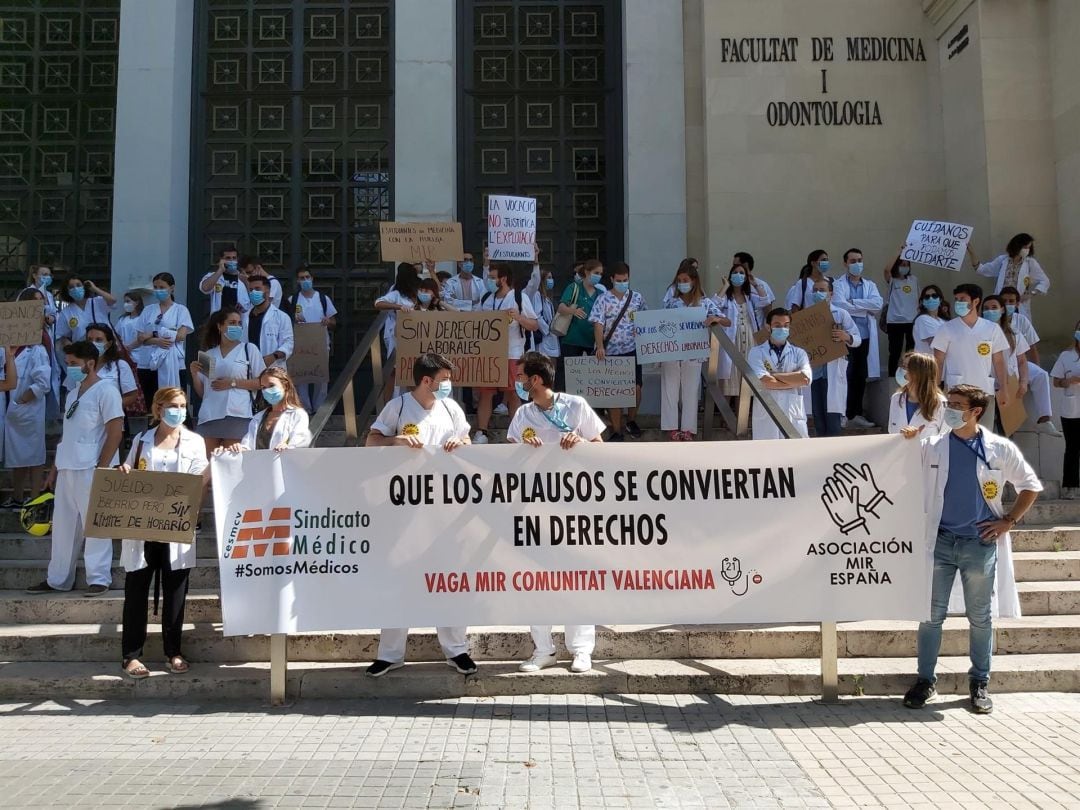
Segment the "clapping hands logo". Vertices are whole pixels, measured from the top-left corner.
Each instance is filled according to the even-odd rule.
[[[826,478],[821,499],[830,517],[845,536],[859,528],[870,534],[867,524],[867,515],[880,519],[878,511],[883,503],[894,504],[877,484],[869,464],[862,464],[859,469],[850,463],[836,463],[832,475]]]
[[[673,339],[678,331],[676,326],[673,322],[665,321],[659,324],[658,328],[659,332],[669,339]]]

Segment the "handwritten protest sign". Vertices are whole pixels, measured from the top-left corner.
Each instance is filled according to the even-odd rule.
[[[507,312],[480,312],[402,311],[397,313],[395,330],[397,379],[401,385],[411,385],[413,363],[420,354],[434,352],[446,357],[456,366],[452,380],[456,386],[505,388],[512,384],[508,375],[509,334],[511,326]]]
[[[424,261],[460,261],[463,256],[462,230],[460,223],[442,222],[380,222],[380,247],[383,261],[402,261],[414,263]]]
[[[208,379],[212,380],[217,378],[216,373],[216,363],[213,357],[209,352],[203,351],[199,351],[197,355],[197,361],[201,368],[203,373]]]
[[[299,323],[294,325],[294,350],[287,363],[289,374],[298,383],[324,382],[329,380],[329,353],[326,327],[317,323]]]
[[[815,368],[846,355],[848,350],[846,343],[832,341],[832,332],[835,322],[828,302],[821,302],[792,315],[789,339],[791,343],[805,350],[810,358],[811,366]],[[765,326],[755,334],[755,343],[760,344],[768,339],[771,331],[769,326]]]
[[[706,311],[704,307],[674,309],[647,310],[634,313],[635,338],[638,360],[642,365],[676,360],[707,360],[710,352],[710,337],[705,325]]]
[[[1027,419],[1028,415],[1022,398],[1017,396],[1019,385],[1018,377],[1010,375],[1007,381],[1007,390],[1009,394],[1009,404],[1005,407],[1000,409],[1000,417],[1004,435],[1008,437],[1015,433]]]
[[[902,260],[950,270],[959,271],[963,265],[963,261],[973,230],[972,226],[945,222],[914,220],[900,255]]]
[[[535,261],[534,246],[536,237],[536,198],[500,195],[488,195],[488,246],[490,260]]]
[[[194,531],[200,510],[203,492],[203,479],[200,475],[134,470],[127,474],[117,470],[98,468],[94,473],[84,530],[88,537],[186,543],[194,542]]]
[[[44,302],[39,300],[30,300],[10,303],[0,303],[0,346],[39,345],[42,341],[43,317]]]
[[[625,407],[632,407],[636,405],[635,357],[610,357],[600,360],[591,356],[564,358],[566,378],[566,392],[584,397],[594,408]]]

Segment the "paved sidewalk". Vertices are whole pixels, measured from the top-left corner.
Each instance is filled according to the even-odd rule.
[[[0,705],[0,807],[272,808],[285,807],[436,808],[564,808],[975,807],[1080,807],[1080,694],[1013,694],[996,696],[996,712],[987,718],[970,715],[962,702],[947,699],[919,713],[903,709],[894,698],[849,699],[841,706],[822,706],[803,698],[696,696],[543,696],[435,701],[307,701],[279,711],[256,705],[201,706],[159,702],[36,703]]]

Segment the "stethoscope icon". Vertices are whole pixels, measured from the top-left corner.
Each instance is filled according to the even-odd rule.
[[[735,589],[736,583],[744,577],[741,568],[741,561],[737,558],[724,558],[721,566],[720,573],[724,580],[728,582],[733,594],[738,596],[745,595],[748,590],[750,577],[746,574],[743,590],[740,592]]]

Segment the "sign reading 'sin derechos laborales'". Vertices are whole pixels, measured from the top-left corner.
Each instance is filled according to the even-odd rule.
[[[507,445],[457,448],[332,448],[226,454],[212,461],[224,625],[227,635],[331,631],[383,626],[792,622],[875,619],[922,619],[928,616],[930,575],[918,443],[887,435],[798,441],[700,443],[673,449],[667,444],[584,444],[571,449]]]

